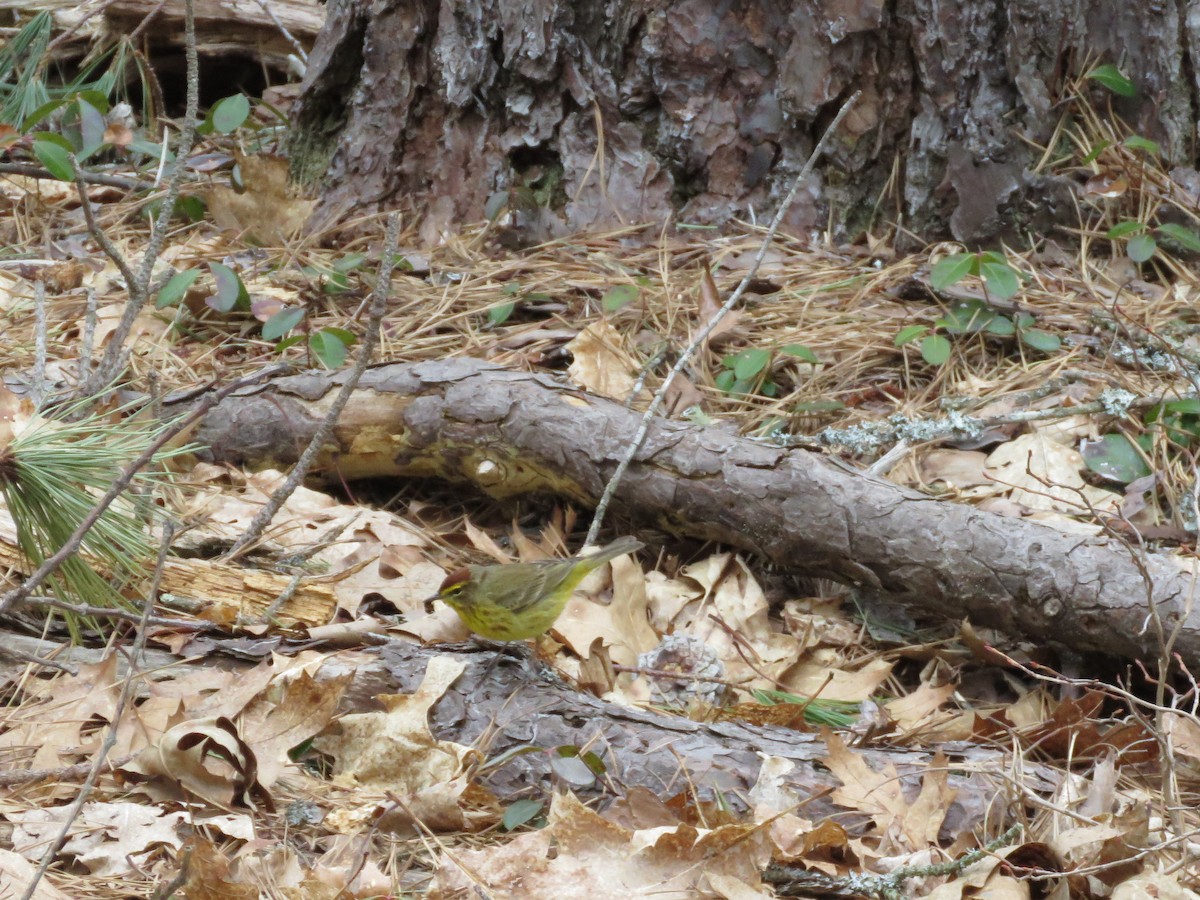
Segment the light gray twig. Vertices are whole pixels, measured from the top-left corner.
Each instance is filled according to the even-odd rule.
[[[371,300],[368,325],[354,365],[325,417],[286,479],[258,512],[246,530],[222,558],[227,560],[237,557],[248,545],[259,539],[274,517],[305,476],[323,447],[367,366],[379,341],[382,319],[386,311],[392,273],[395,267],[400,227],[399,213],[393,213],[388,217],[377,282]]]
[[[861,91],[856,91],[843,105],[817,144],[783,200],[762,242],[750,268],[740,283],[720,309],[713,315],[682,352],[654,395],[625,454],[618,464],[599,501],[584,544],[585,548],[594,544],[601,528],[608,507],[625,473],[644,443],[654,418],[660,408],[673,381],[689,363],[693,355],[740,299],[753,280],[786,214],[802,185],[807,179],[830,139],[861,95]]]

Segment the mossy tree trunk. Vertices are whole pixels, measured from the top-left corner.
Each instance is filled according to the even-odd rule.
[[[680,221],[718,223],[772,213],[830,119],[856,89],[864,94],[789,217],[793,232],[830,226],[842,236],[897,223],[916,235],[982,242],[1076,220],[1070,178],[1030,172],[1041,153],[1029,143],[1051,141],[1072,80],[1098,62],[1118,62],[1140,90],[1135,98],[1112,98],[1095,85],[1096,96],[1145,136],[1162,142],[1168,159],[1190,164],[1195,132],[1200,2],[1097,0],[832,0],[784,3],[767,0],[543,0],[522,4],[493,0],[378,2],[329,0],[327,24],[314,51],[298,112],[293,154],[297,175],[321,183],[327,216],[354,207],[418,200],[426,210],[425,236],[508,205],[520,236],[529,241],[572,230],[675,217]]]

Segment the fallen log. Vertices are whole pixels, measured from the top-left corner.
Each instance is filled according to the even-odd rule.
[[[1200,614],[1193,601],[1195,577],[1166,555],[1143,554],[1118,540],[1063,532],[1045,524],[1007,517],[940,500],[847,469],[814,452],[776,447],[715,428],[658,420],[616,494],[615,510],[633,520],[677,534],[723,542],[799,573],[838,579],[921,620],[968,620],[1037,642],[1132,659],[1159,658],[1163,644],[1149,605],[1182,661],[1200,667]],[[376,366],[365,373],[324,454],[318,476],[332,483],[366,477],[419,476],[468,483],[497,498],[548,492],[583,505],[593,505],[636,430],[640,414],[542,375],[513,371],[471,358]],[[280,378],[230,397],[208,414],[197,436],[215,459],[256,468],[290,466],[313,434],[346,373],[309,373]]]
[[[310,49],[325,20],[325,6],[316,0],[272,0],[268,8],[254,0],[200,0],[195,5],[197,52],[203,58],[242,58],[283,72],[288,68],[288,57],[295,53],[290,37]],[[56,33],[66,36],[55,42],[53,59],[77,58],[86,54],[96,43],[106,47],[114,38],[139,31],[143,47],[158,55],[181,54],[184,43],[184,0],[111,0],[97,7],[70,0],[41,0],[33,5],[21,0],[0,0],[0,10],[26,13],[31,7],[52,13]],[[140,27],[149,17],[152,21],[148,27]]]
[[[762,790],[775,801],[790,796],[800,816],[815,821],[832,816],[851,832],[870,821],[861,810],[842,805],[835,791],[843,784],[823,762],[832,754],[825,735],[732,720],[705,722],[609,702],[575,689],[545,670],[535,675],[529,662],[503,655],[497,662],[494,651],[460,647],[417,647],[404,642],[392,642],[376,651],[329,657],[320,667],[318,681],[352,675],[351,685],[341,699],[340,712],[361,712],[380,708],[376,695],[414,692],[420,687],[431,657],[450,652],[467,667],[430,711],[429,726],[435,738],[475,747],[487,759],[505,761],[487,770],[481,781],[505,802],[528,795],[537,787],[549,793],[554,784],[550,757],[557,748],[591,750],[603,759],[606,774],[591,785],[572,785],[581,798],[609,801],[640,787],[665,800],[676,795],[724,803],[737,813],[747,812],[762,775]],[[958,740],[931,747],[873,746],[852,748],[874,772],[893,771],[910,802],[921,792],[922,777],[932,767],[948,766],[948,804],[940,831],[949,841],[979,825],[995,811],[995,797],[1005,795],[1013,759],[1009,752]],[[1021,762],[1021,784],[1033,793],[1053,792],[1062,777],[1048,766]],[[545,753],[513,752],[536,747]],[[762,772],[768,760],[773,760],[768,774]],[[837,740],[851,743],[854,738],[844,735]]]

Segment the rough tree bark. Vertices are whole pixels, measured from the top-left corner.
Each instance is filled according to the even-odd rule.
[[[395,640],[382,647],[331,653],[314,674],[320,684],[335,684],[349,676],[351,682],[339,701],[338,716],[381,709],[380,694],[412,693],[420,687],[432,657],[450,654],[465,664],[463,672],[432,708],[429,723],[435,738],[478,747],[485,757],[496,759],[519,747],[588,747],[601,755],[608,770],[605,778],[575,788],[581,798],[610,800],[634,788],[650,790],[664,799],[693,791],[705,801],[719,797],[735,811],[745,812],[765,761],[772,758],[792,764],[787,772],[775,765],[777,796],[786,790],[803,802],[801,815],[814,821],[831,815],[852,833],[867,820],[861,810],[842,805],[834,791],[842,784],[823,762],[830,752],[825,736],[782,727],[731,720],[706,723],[644,709],[610,703],[543,674],[533,678],[528,666],[509,657],[494,658],[495,651],[452,647],[421,647]],[[894,770],[907,797],[916,799],[924,774],[936,763],[950,766],[946,784],[954,793],[940,830],[947,841],[987,823],[1003,803],[1013,762],[1011,752],[957,740],[923,748],[888,745],[879,741],[853,749],[874,771]],[[555,787],[547,753],[513,755],[506,763],[490,770],[482,781],[500,799],[507,802]],[[168,679],[186,666],[219,664],[241,671],[253,667],[247,658],[222,656],[218,642],[201,663],[158,650],[148,650],[139,687],[144,693],[146,682]],[[96,664],[110,651],[65,645],[0,631],[0,646],[53,658],[67,665]],[[1029,791],[1052,794],[1062,779],[1052,768],[1025,759],[1021,764],[1022,786]],[[27,784],[39,775],[16,767],[0,774],[0,784]],[[259,651],[289,654],[296,649],[279,640],[259,646]],[[131,667],[119,654],[115,677],[122,680]]]
[[[838,579],[922,619],[969,620],[1035,641],[1132,659],[1157,659],[1163,651],[1147,606],[1150,596],[1165,630],[1180,628],[1173,649],[1193,670],[1200,666],[1200,609],[1194,608],[1195,578],[1174,559],[1149,554],[1142,561],[1121,541],[1083,536],[934,499],[839,467],[816,453],[778,448],[715,429],[658,420],[615,496],[621,515],[678,534],[721,541],[798,572]],[[330,480],[399,475],[432,476],[473,484],[497,497],[549,492],[591,506],[632,439],[641,416],[617,403],[570,388],[546,376],[516,372],[474,359],[369,368],[341,419],[325,456],[323,475]],[[288,376],[229,398],[208,414],[197,436],[217,459],[248,466],[288,466],[307,443],[345,373]]]
[[[638,786],[665,798],[695,790],[706,800],[720,797],[739,813],[745,809],[765,761],[773,757],[792,763],[793,769],[778,778],[781,788],[794,793],[805,817],[815,821],[830,815],[853,833],[866,819],[860,810],[845,807],[830,792],[841,784],[823,763],[831,751],[823,735],[734,720],[705,723],[644,709],[610,703],[549,677],[529,678],[524,665],[507,658],[494,666],[491,651],[455,653],[468,667],[431,711],[430,726],[437,738],[480,747],[493,759],[517,747],[590,747],[601,753],[609,770],[605,778],[578,791],[583,798],[619,796]],[[978,826],[992,814],[1008,790],[1004,774],[1012,768],[1010,753],[957,740],[928,748],[860,744],[854,750],[876,772],[891,767],[899,776],[904,793],[914,800],[937,751],[950,766],[949,785],[955,792],[941,829],[949,840]],[[447,651],[438,647],[420,648],[396,643],[375,652],[329,658],[317,676],[324,681],[351,672],[354,681],[341,703],[342,710],[359,712],[378,707],[377,694],[416,691],[421,684],[430,657]],[[482,779],[501,798],[527,796],[531,786],[550,791],[554,782],[547,754],[521,754]],[[1062,778],[1051,769],[1031,762],[1021,772],[1030,791],[1052,792]]]
[[[1163,142],[1168,161],[1190,165],[1195,138],[1200,21],[1195,2],[1156,0],[1147,6],[1109,0],[813,0],[798,3],[746,0],[716,4],[702,0],[541,0],[537,3],[331,0],[326,25],[313,52],[298,113],[293,159],[303,180],[324,180],[327,215],[353,206],[418,198],[427,205],[426,236],[433,238],[445,225],[480,219],[505,196],[529,239],[623,222],[660,221],[670,212],[683,221],[719,222],[773,210],[834,112],[859,88],[862,98],[789,220],[793,231],[827,226],[852,235],[878,216],[928,238],[946,232],[970,243],[1077,219],[1068,180],[1029,172],[1040,153],[1028,143],[1050,141],[1070,80],[1099,61],[1120,63],[1140,89],[1137,98],[1113,100],[1114,111],[1140,133]]]

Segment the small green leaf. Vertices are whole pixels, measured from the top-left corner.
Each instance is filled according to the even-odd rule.
[[[309,336],[309,345],[313,353],[322,364],[331,370],[341,367],[345,361],[348,354],[347,345],[329,329],[323,329]]]
[[[149,141],[139,137],[135,137],[133,141],[128,145],[127,149],[147,156],[156,161],[162,158],[163,154],[162,144]],[[165,158],[169,162],[175,159],[174,154],[168,151]]]
[[[68,151],[54,141],[39,137],[34,141],[33,150],[39,160],[52,176],[61,181],[70,182],[74,181],[74,171],[71,165]]]
[[[522,799],[514,802],[506,809],[502,819],[502,828],[507,831],[512,831],[531,821],[544,809],[544,802],[531,799]]]
[[[982,330],[999,314],[982,300],[972,298],[958,303],[951,307],[946,316],[938,321],[938,326],[944,328],[952,334],[973,334]]]
[[[714,379],[715,386],[724,393],[731,394],[737,380],[732,370],[728,369],[723,369]]]
[[[1160,154],[1161,148],[1157,142],[1138,135],[1133,135],[1125,139],[1124,143],[1127,148],[1134,150],[1140,150],[1150,155],[1156,156]]]
[[[501,304],[491,307],[487,312],[487,320],[489,324],[494,327],[503,324],[512,314],[516,306],[515,302],[509,302]]]
[[[580,757],[592,773],[598,777],[605,775],[607,771],[607,767],[603,760],[596,752],[588,750],[582,753]]]
[[[941,366],[949,360],[952,349],[949,340],[942,336],[934,334],[927,337],[922,341],[920,346],[922,356],[929,365]]]
[[[1112,145],[1110,141],[1106,140],[1101,140],[1081,159],[1081,164],[1087,165],[1096,160],[1102,152]]]
[[[1052,353],[1058,351],[1061,347],[1061,340],[1055,335],[1040,329],[1028,329],[1020,331],[1019,338],[1022,344],[1036,350],[1046,353]]]
[[[341,341],[347,347],[353,346],[358,340],[352,331],[334,326],[326,326],[323,331]]]
[[[552,755],[549,760],[550,768],[555,775],[570,784],[579,787],[585,787],[593,784],[596,778],[585,762],[577,756]]]
[[[845,409],[845,404],[840,401],[834,400],[818,400],[797,403],[794,408],[795,413],[815,413],[839,411]]]
[[[1146,227],[1144,223],[1134,220],[1128,220],[1119,223],[1106,231],[1106,237],[1110,239],[1119,239],[1137,232],[1145,231]]]
[[[330,294],[336,294],[343,293],[349,290],[350,286],[349,280],[346,274],[341,272],[330,272],[327,278],[322,284],[321,288],[323,293]]]
[[[781,348],[782,353],[792,356],[814,365],[820,363],[814,352],[806,346],[801,344],[788,344]]]
[[[174,305],[182,299],[200,274],[200,269],[192,269],[179,272],[171,277],[159,292],[156,302],[156,308],[161,309]]]
[[[1020,284],[1017,274],[1013,268],[1006,263],[987,262],[981,265],[981,273],[983,277],[989,294],[999,299],[1008,299],[1016,295],[1020,289]]]
[[[1166,223],[1158,227],[1157,232],[1175,241],[1188,250],[1195,252],[1200,252],[1200,236],[1195,231],[1174,223]]]
[[[265,340],[272,341],[280,339],[298,325],[303,319],[305,315],[305,310],[302,306],[282,309],[269,318],[262,326],[262,336]]]
[[[76,104],[79,116],[80,142],[78,157],[80,161],[85,160],[104,145],[103,137],[107,126],[103,114],[91,103],[79,97]]]
[[[602,308],[607,312],[615,312],[638,298],[640,289],[634,284],[622,284],[610,288],[604,295],[602,299]]]
[[[1157,410],[1165,410],[1166,412],[1178,415],[1196,415],[1200,416],[1200,399],[1194,398],[1180,398],[1182,399],[1168,401],[1160,406],[1153,407]]]
[[[508,206],[509,196],[508,191],[499,191],[490,194],[485,202],[484,213],[488,221],[494,221],[504,210]]]
[[[281,352],[286,349],[299,343],[305,339],[304,334],[297,334],[286,338],[276,344],[274,348],[276,352]]]
[[[1004,337],[1012,336],[1016,331],[1016,325],[1006,316],[998,315],[985,325],[985,330],[990,334],[997,336]]]
[[[1122,74],[1116,66],[1111,64],[1106,64],[1097,67],[1088,73],[1086,77],[1099,83],[1117,95],[1125,97],[1133,97],[1136,93],[1136,88],[1132,82]]]
[[[751,380],[766,368],[770,361],[771,354],[769,350],[753,348],[741,352],[737,354],[733,372],[738,380]]]
[[[102,116],[108,113],[110,105],[104,91],[93,89],[83,89],[76,94],[76,98],[83,100],[94,107]]]
[[[362,253],[352,253],[335,261],[331,267],[333,271],[338,272],[346,273],[358,268],[366,261],[366,255]]]
[[[1105,478],[1123,484],[1128,484],[1149,474],[1151,470],[1137,448],[1125,435],[1117,433],[1104,434],[1098,441],[1083,441],[1079,450],[1088,468]]]
[[[224,134],[231,134],[244,124],[250,112],[250,104],[248,98],[244,95],[239,93],[222,99],[213,107],[210,116],[213,127],[218,131]]]
[[[764,396],[770,398],[776,397],[778,392],[778,387],[772,380],[767,380],[760,386],[760,393]]]
[[[177,197],[175,207],[175,214],[191,223],[197,222],[203,219],[206,207],[204,202],[200,197],[193,195]]]
[[[232,311],[236,308],[249,308],[249,298],[245,287],[239,276],[233,270],[221,263],[209,262],[209,268],[216,284],[216,292],[205,300],[206,304],[218,312],[227,313]]]
[[[1129,258],[1139,263],[1149,260],[1155,253],[1157,246],[1155,239],[1149,234],[1141,234],[1133,237],[1128,241],[1126,249]]]
[[[922,325],[911,325],[901,329],[896,335],[893,342],[895,347],[901,347],[913,341],[928,332],[928,326]]]
[[[24,119],[23,126],[27,131],[33,128],[48,116],[62,107],[68,102],[65,98],[61,98],[48,101],[37,108]]]
[[[952,286],[970,273],[976,268],[977,260],[974,254],[955,254],[939,261],[933,268],[930,275],[930,281],[935,290],[944,290]]]

